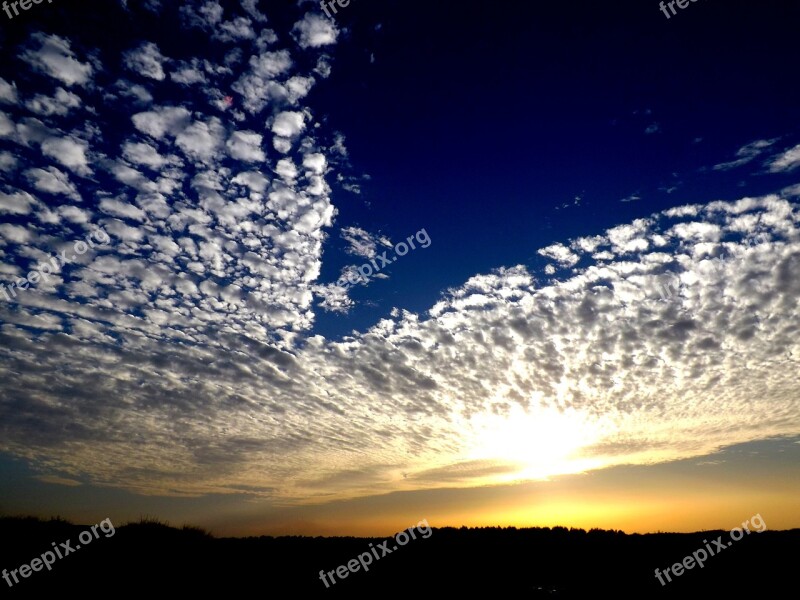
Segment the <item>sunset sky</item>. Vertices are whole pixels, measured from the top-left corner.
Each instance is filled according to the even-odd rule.
[[[134,520],[144,515],[207,527],[217,534],[385,535],[426,518],[432,527],[490,525],[603,527],[635,532],[729,528],[758,513],[770,529],[800,528],[800,88],[797,84],[799,4],[792,2],[694,2],[667,19],[655,1],[546,3],[355,0],[327,15],[316,1],[53,1],[0,22],[0,514],[60,515],[81,522]]]

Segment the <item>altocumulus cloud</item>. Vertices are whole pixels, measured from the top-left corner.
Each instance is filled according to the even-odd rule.
[[[164,56],[155,39],[112,58],[61,37],[37,33],[18,52],[18,60],[51,86],[48,105],[21,80],[5,83],[1,132],[19,151],[19,176],[7,179],[0,206],[1,279],[9,282],[99,225],[113,238],[14,302],[0,304],[1,449],[48,466],[41,476],[81,480],[153,494],[232,493],[246,489],[287,502],[522,478],[532,472],[496,443],[505,417],[531,424],[578,424],[582,436],[557,467],[564,472],[623,463],[673,459],[703,454],[729,444],[796,432],[800,253],[797,205],[779,195],[681,207],[540,250],[555,262],[541,275],[513,265],[473,277],[448,292],[423,315],[397,309],[368,330],[335,342],[313,333],[323,242],[337,215],[325,177],[342,155],[316,132],[317,117],[303,98],[329,68],[324,49],[337,41],[337,29],[317,14],[301,15],[289,32],[276,33],[251,1],[231,15],[214,1],[181,8],[185,26],[210,31],[221,24],[222,63],[190,56]],[[341,233],[358,256],[369,256],[381,239],[350,224]],[[104,119],[119,116],[96,108],[103,104],[130,115],[128,130],[118,139],[102,139]],[[205,81],[198,94],[156,104],[158,86],[184,87],[193,81]],[[677,277],[684,285],[669,302],[662,302],[657,289]],[[126,63],[125,79],[114,79],[102,62]],[[83,118],[85,126],[67,132],[66,114]],[[790,151],[775,164],[790,169],[795,155]]]

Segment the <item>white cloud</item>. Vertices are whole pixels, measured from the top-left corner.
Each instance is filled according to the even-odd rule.
[[[136,128],[156,139],[161,139],[168,133],[174,136],[183,131],[188,124],[190,119],[190,113],[186,108],[180,107],[166,106],[164,107],[159,107],[151,111],[143,112],[133,115],[132,119]]]
[[[157,45],[151,42],[143,42],[140,46],[125,53],[124,60],[126,67],[142,76],[160,81],[164,80],[165,76],[163,65],[169,60],[161,54]]]
[[[282,154],[287,154],[291,152],[292,146],[292,141],[289,139],[281,137],[273,137],[273,148],[277,151]]]
[[[298,44],[303,48],[316,48],[336,43],[339,31],[336,26],[331,20],[314,13],[307,13],[305,17],[296,23],[293,28]]]
[[[290,78],[286,83],[286,88],[289,93],[289,103],[294,104],[308,95],[315,82],[314,78],[296,75]]]
[[[55,35],[49,35],[41,33],[35,33],[32,37],[41,46],[36,50],[27,50],[20,57],[39,70],[69,86],[76,85],[86,85],[89,81],[94,68],[89,64],[78,61],[71,49],[69,41]]]
[[[287,50],[265,52],[259,55],[251,57],[250,61],[250,65],[254,74],[267,79],[271,79],[288,71],[292,67],[293,63]]]
[[[123,156],[128,160],[139,165],[143,165],[155,170],[159,170],[168,163],[167,159],[159,154],[158,150],[150,144],[142,143],[126,142],[123,146]]]
[[[270,181],[260,172],[249,171],[240,173],[231,180],[234,184],[246,186],[255,192],[262,193],[265,191]]]
[[[552,259],[564,266],[573,266],[579,261],[579,257],[563,244],[558,243],[538,250],[538,254]]]
[[[237,92],[243,97],[245,108],[252,113],[257,113],[264,109],[269,102],[292,102],[292,94],[280,83],[274,79],[290,70],[294,64],[287,50],[265,52],[251,57],[249,61],[250,70],[242,75],[232,86],[233,90]]]
[[[241,4],[244,9],[248,14],[249,16],[258,22],[266,22],[267,18],[264,14],[259,11],[257,7],[258,3],[258,0],[241,0]]]
[[[299,174],[297,168],[289,158],[285,158],[278,161],[274,171],[287,182],[293,182]]]
[[[773,158],[769,163],[769,170],[772,172],[788,172],[800,167],[800,145],[798,145]]]
[[[128,203],[115,199],[107,198],[101,200],[99,207],[102,212],[117,217],[126,218],[138,221],[146,221],[146,215],[144,211]]]
[[[263,139],[261,135],[251,131],[235,131],[227,141],[227,147],[232,158],[249,162],[262,162],[266,160],[266,156],[261,146]]]
[[[77,224],[88,224],[91,220],[91,213],[74,206],[64,205],[58,207],[59,215],[69,222]]]
[[[18,97],[16,84],[11,83],[0,77],[0,102],[11,104],[16,104],[18,101]]]
[[[56,115],[63,116],[68,114],[71,109],[79,107],[81,103],[80,97],[73,93],[59,87],[54,97],[50,97],[38,94],[26,103],[27,108],[32,112],[44,116]]]
[[[11,137],[15,131],[16,127],[14,122],[10,119],[6,113],[0,111],[0,137]]]
[[[189,158],[202,161],[211,161],[222,146],[224,133],[225,133],[219,118],[213,117],[206,122],[196,121],[181,132],[176,138],[176,143]]]
[[[70,137],[62,138],[49,138],[43,141],[41,148],[44,155],[54,159],[74,172],[84,176],[90,175],[93,172],[89,166],[87,155],[88,145],[85,141]]]
[[[207,79],[205,74],[201,69],[199,62],[195,59],[190,63],[182,63],[179,69],[170,73],[171,79],[177,83],[188,85],[202,83],[206,83]]]
[[[198,6],[197,3],[186,4],[180,8],[189,25],[206,29],[212,29],[221,22],[224,10],[222,6],[214,0],[210,0]]]
[[[22,191],[18,191],[11,194],[0,192],[0,213],[16,215],[25,215],[29,214],[34,206],[38,204],[37,200],[27,192]]]
[[[224,42],[229,42],[233,41],[255,39],[255,33],[250,19],[245,17],[237,17],[229,21],[225,22],[221,24],[215,33],[215,37]]]
[[[374,258],[378,253],[379,246],[387,247],[391,247],[391,243],[387,238],[378,235],[374,235],[359,227],[346,227],[341,230],[340,235],[348,244],[346,251],[351,254],[368,259]]]
[[[300,134],[305,129],[305,116],[303,113],[294,111],[285,111],[276,115],[270,130],[277,135],[288,138],[294,137]]]
[[[9,152],[5,151],[0,151],[0,170],[7,173],[13,171],[17,168],[18,162],[17,158]]]
[[[323,174],[327,166],[327,160],[324,154],[320,153],[311,153],[304,156],[303,161],[303,166],[313,173],[319,175]]]
[[[19,245],[30,243],[33,237],[33,234],[25,228],[20,226],[7,223],[0,224],[0,239]]]
[[[758,140],[750,143],[742,147],[737,151],[735,160],[715,165],[714,170],[730,170],[749,163],[761,155],[775,143],[778,139],[770,140]]]
[[[35,168],[28,169],[24,174],[32,186],[37,190],[54,194],[61,194],[66,195],[76,200],[80,201],[81,199],[76,187],[72,183],[67,174],[54,167],[49,167],[45,169]]]
[[[136,101],[143,104],[150,104],[153,100],[152,94],[144,87],[138,84],[132,84],[125,80],[119,80],[115,86],[121,90],[121,95],[132,98]]]

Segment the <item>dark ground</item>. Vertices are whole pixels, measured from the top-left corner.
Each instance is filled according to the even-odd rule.
[[[594,598],[600,596],[615,598],[709,598],[736,591],[735,597],[768,598],[797,597],[796,570],[800,530],[754,532],[707,560],[703,569],[695,567],[662,587],[654,575],[656,567],[663,569],[682,560],[720,535],[726,544],[730,539],[728,531],[709,531],[692,534],[633,534],[596,530],[487,528],[479,529],[434,529],[427,539],[420,538],[373,562],[368,572],[360,570],[326,589],[319,576],[319,570],[332,571],[387,539],[271,537],[238,539],[214,538],[195,528],[174,529],[151,521],[120,526],[111,538],[104,535],[54,563],[51,571],[34,572],[11,588],[0,579],[3,598],[42,598],[44,593],[79,592],[83,598],[172,593],[213,595],[299,593],[313,597],[375,598],[379,593],[450,597],[464,593],[485,594],[492,598]],[[1,518],[0,523],[0,569],[14,570],[68,539],[76,546],[79,534],[88,528],[57,520],[47,522],[25,518]]]

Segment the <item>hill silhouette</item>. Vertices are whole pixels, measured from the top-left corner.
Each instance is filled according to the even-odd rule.
[[[186,594],[285,593],[306,593],[314,597],[374,598],[377,593],[439,594],[482,593],[497,597],[552,598],[593,598],[600,595],[621,598],[704,598],[729,591],[764,599],[793,588],[793,569],[800,530],[766,532],[746,536],[707,561],[662,586],[655,576],[655,568],[668,568],[721,535],[728,540],[728,531],[709,531],[687,534],[626,534],[620,531],[549,528],[434,528],[425,540],[419,536],[371,565],[325,586],[319,571],[331,572],[391,538],[319,537],[277,537],[217,538],[197,527],[174,528],[151,518],[117,527],[110,536],[102,532],[90,543],[54,562],[50,571],[42,568],[10,587],[0,580],[6,597],[41,597],[43,593],[79,592],[87,598],[113,595],[115,590],[137,595],[169,593]],[[0,517],[0,568],[12,571],[69,539],[74,544],[87,528],[58,518],[47,521],[29,517]]]

